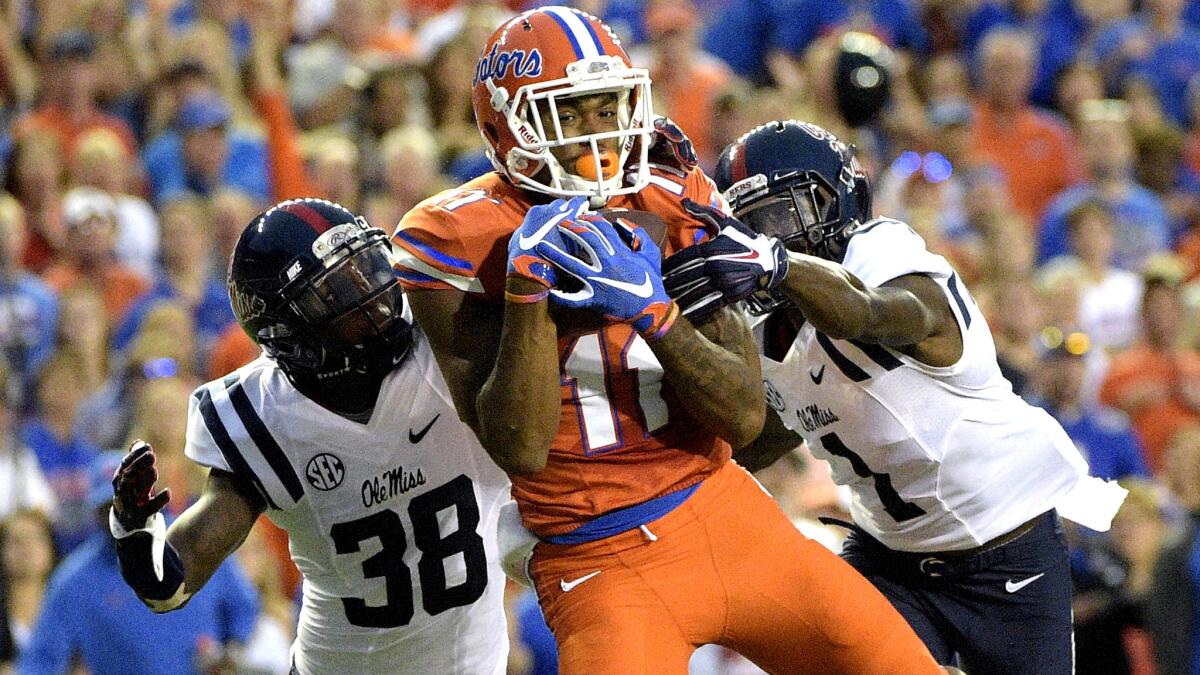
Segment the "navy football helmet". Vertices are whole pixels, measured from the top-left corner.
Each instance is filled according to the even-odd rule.
[[[825,129],[807,122],[788,120],[767,123],[745,134],[722,151],[714,176],[716,184],[730,204],[735,216],[756,232],[779,238],[788,249],[838,262],[844,258],[848,238],[859,225],[871,218],[871,193],[868,178],[855,157],[854,151]],[[748,301],[752,313],[763,314],[783,304],[782,296],[772,293],[773,302]]]
[[[234,313],[244,331],[274,359],[289,377],[321,381],[343,376],[364,375],[382,376],[394,368],[408,354],[412,344],[411,325],[402,291],[393,274],[389,236],[336,203],[317,199],[301,199],[282,202],[255,217],[240,236],[230,262],[228,285]]]

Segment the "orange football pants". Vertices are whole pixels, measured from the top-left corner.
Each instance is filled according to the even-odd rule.
[[[558,642],[560,671],[566,675],[686,673],[690,655],[698,645],[713,643],[729,647],[770,673],[829,673],[907,675],[943,672],[908,624],[867,580],[829,550],[801,535],[769,496],[745,470],[731,462],[708,478],[684,504],[642,528],[593,542],[571,545],[537,544],[530,568],[545,616]]]

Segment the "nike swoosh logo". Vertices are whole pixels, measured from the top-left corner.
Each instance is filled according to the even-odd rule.
[[[440,417],[440,412],[422,429],[415,434],[410,427],[410,429],[408,434],[410,443],[414,445],[419,443],[431,429],[434,424]]]
[[[531,248],[544,238],[549,231],[568,216],[570,212],[564,212],[553,217],[544,224],[529,237],[527,237],[523,234],[519,235],[518,242],[520,248],[525,249]]]
[[[823,363],[821,367],[815,374],[810,371],[809,374],[812,381],[815,385],[820,385],[822,381],[826,366]]]
[[[602,570],[598,570],[594,572],[579,578],[573,581],[569,582],[565,580],[560,580],[560,588],[564,593],[569,592],[582,583],[600,574]]]
[[[649,278],[648,274],[645,273],[644,281],[637,285],[622,281],[609,279],[602,277],[588,277],[589,281],[593,281],[607,285],[629,293],[642,298],[650,298],[653,293],[653,286]]]
[[[711,256],[709,260],[749,261],[758,259],[760,256],[757,250],[752,250],[746,253],[743,253],[727,255],[719,255]]]
[[[1045,573],[1041,573],[1019,582],[1014,583],[1011,579],[1006,581],[1005,588],[1008,593],[1014,593],[1037,580],[1045,575]]]

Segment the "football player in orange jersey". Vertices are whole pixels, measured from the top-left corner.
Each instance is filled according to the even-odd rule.
[[[496,171],[421,203],[403,219],[394,237],[397,273],[437,358],[458,410],[496,462],[510,474],[522,522],[539,538],[527,568],[558,644],[563,673],[683,673],[695,646],[713,642],[733,648],[771,672],[940,673],[925,647],[878,591],[832,553],[800,535],[748,473],[730,461],[731,447],[745,445],[760,432],[765,414],[757,349],[742,317],[724,308],[698,327],[686,320],[662,288],[659,247],[641,229],[615,225],[587,212],[589,206],[650,211],[667,222],[666,253],[705,239],[704,211],[722,202],[677,128],[652,116],[649,74],[632,66],[619,41],[601,21],[571,8],[545,7],[523,13],[502,25],[484,47],[473,80],[475,115]],[[774,255],[766,239],[756,255]]]

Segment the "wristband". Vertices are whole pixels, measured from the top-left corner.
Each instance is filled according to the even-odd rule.
[[[657,327],[653,327],[642,336],[646,342],[653,342],[663,338],[677,320],[680,315],[680,309],[678,304],[672,300],[667,313],[664,318]]]
[[[139,532],[146,532],[154,534],[157,528],[162,528],[165,536],[165,521],[161,512],[157,512],[150,516],[141,527],[127,530],[121,523],[115,512],[115,508],[110,507],[109,518],[109,526],[110,532],[114,538],[121,539]]]
[[[506,289],[504,297],[506,302],[521,304],[531,304],[539,302],[546,299],[550,293],[550,288],[540,292],[526,295],[516,294]]]
[[[167,542],[165,520],[161,513],[157,513],[147,520],[145,527],[131,531],[125,529],[116,517],[115,510],[109,509],[109,529],[116,542],[117,553],[122,576],[144,604],[156,613],[166,612],[183,606],[193,595],[185,590],[183,563],[177,551]]]

